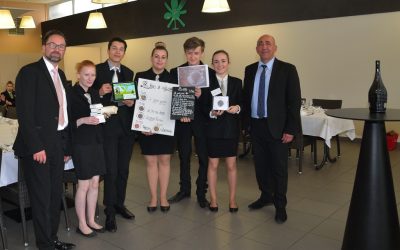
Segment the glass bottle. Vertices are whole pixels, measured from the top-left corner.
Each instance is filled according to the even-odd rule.
[[[386,109],[387,97],[387,91],[383,83],[381,76],[380,65],[380,61],[376,59],[375,76],[374,80],[369,90],[368,94],[369,108],[371,113],[385,113]]]

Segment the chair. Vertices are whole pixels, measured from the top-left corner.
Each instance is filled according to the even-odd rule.
[[[20,161],[18,161],[18,182],[1,188],[0,193],[1,198],[9,202],[18,206],[19,207],[22,225],[24,245],[25,247],[29,245],[26,222],[26,218],[25,209],[30,207],[30,201],[27,187],[23,172],[23,168],[21,166]],[[67,216],[67,209],[66,204],[64,199],[62,199],[62,204],[63,208],[67,226],[68,229],[69,223]],[[64,198],[64,193],[62,197]]]
[[[0,190],[1,198],[9,202],[18,206],[19,207],[22,225],[22,229],[24,245],[25,247],[29,245],[26,222],[26,218],[25,209],[30,207],[30,202],[27,188],[22,169],[18,162],[18,182],[1,188]]]
[[[301,123],[300,121],[300,129],[299,133],[296,134],[292,142],[289,143],[289,150],[288,155],[290,156],[291,155],[290,151],[292,150],[290,149],[296,149],[296,159],[297,157],[299,162],[298,169],[298,174],[302,174],[302,164],[304,151],[304,147],[309,146],[311,146],[312,149],[316,147],[316,141],[314,137],[313,136],[309,136],[303,135]],[[316,165],[317,163],[317,157],[316,150],[312,150],[314,164]]]
[[[342,106],[342,100],[328,99],[312,99],[312,102],[313,106],[318,106],[324,109],[340,109]],[[337,135],[335,136],[337,147],[337,157],[340,157],[341,154],[340,149],[340,140],[339,135]]]
[[[0,227],[2,242],[3,249],[8,249],[8,245],[6,229],[4,223],[3,217],[2,200],[0,200]],[[2,151],[1,147],[0,150],[0,172],[1,170],[2,152]]]
[[[6,109],[6,112],[5,117],[12,119],[17,119],[17,116],[16,107],[12,107],[8,106]]]

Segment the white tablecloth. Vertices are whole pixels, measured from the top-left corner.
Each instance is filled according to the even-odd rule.
[[[4,152],[5,151],[12,151],[12,146],[15,140],[18,128],[18,121],[13,119],[5,118],[1,116],[0,117],[0,148],[2,148]]]
[[[324,111],[320,109],[310,110],[313,112],[302,112],[301,116],[303,133],[304,135],[317,136],[322,138],[325,140],[325,144],[329,147],[331,147],[331,138],[339,134],[343,134],[352,140],[355,138],[355,129],[353,120],[348,120],[331,117],[326,115]]]

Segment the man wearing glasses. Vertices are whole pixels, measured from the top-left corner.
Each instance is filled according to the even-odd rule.
[[[132,153],[135,138],[134,133],[131,128],[134,106],[133,108],[134,100],[125,100],[121,102],[114,102],[112,98],[112,83],[121,82],[129,82],[133,81],[134,72],[127,67],[121,64],[127,48],[126,42],[118,36],[110,40],[108,44],[108,59],[104,62],[96,65],[96,79],[93,85],[99,92],[103,106],[108,106],[113,105],[118,106],[118,113],[109,117],[104,127],[104,148],[106,164],[106,173],[104,177],[104,196],[103,203],[105,207],[106,220],[105,229],[111,232],[116,232],[117,226],[115,216],[117,213],[126,219],[134,219],[134,215],[124,206],[128,176],[129,174],[129,164]]]
[[[16,92],[20,98],[18,101],[17,112],[19,123],[18,133],[13,148],[25,175],[31,203],[33,223],[36,239],[36,244],[39,249],[72,249],[74,244],[59,241],[57,237],[60,215],[60,209],[62,193],[62,178],[64,167],[64,162],[70,158],[68,143],[69,134],[68,130],[67,95],[68,90],[64,72],[58,68],[58,64],[63,58],[66,47],[66,42],[63,32],[52,30],[45,34],[42,40],[42,50],[43,56],[39,61],[23,66],[16,77]]]

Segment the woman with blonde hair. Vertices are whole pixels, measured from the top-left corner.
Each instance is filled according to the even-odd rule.
[[[99,182],[99,176],[105,174],[105,163],[103,147],[103,139],[102,126],[99,122],[99,119],[91,115],[90,105],[100,103],[100,97],[97,90],[91,88],[96,77],[96,71],[95,64],[87,59],[77,64],[77,76],[79,82],[72,87],[71,96],[71,102],[70,115],[72,130],[72,158],[78,180],[78,186],[75,198],[75,207],[79,223],[76,232],[86,237],[92,237],[99,233],[105,232],[104,228],[95,221],[95,211],[97,203]]]

